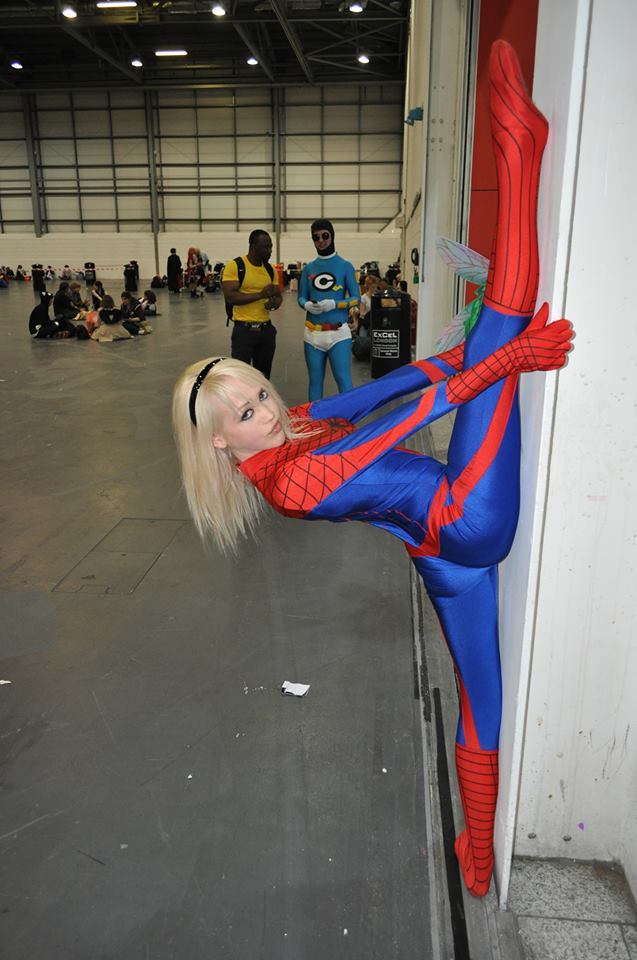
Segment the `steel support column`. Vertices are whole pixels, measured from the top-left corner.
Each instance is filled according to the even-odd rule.
[[[280,94],[279,89],[275,88],[272,92],[273,141],[273,215],[275,235],[275,246],[276,262],[280,263],[281,205],[281,132],[280,127],[281,117]]]
[[[37,168],[37,159],[39,155],[39,143],[37,149],[33,132],[32,119],[34,107],[33,97],[25,93],[22,97],[22,102],[29,174],[35,235],[39,238],[43,234]]]
[[[157,186],[156,173],[156,149],[154,133],[154,120],[150,92],[144,92],[144,98],[146,125],[150,196],[150,204],[155,260],[155,273],[159,275],[159,254],[158,243],[159,221]]]

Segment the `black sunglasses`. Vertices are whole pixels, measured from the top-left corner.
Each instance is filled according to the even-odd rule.
[[[329,232],[324,232],[319,234],[317,233],[313,234],[313,240],[317,241],[322,240],[327,241],[325,240],[330,240],[331,236]]]

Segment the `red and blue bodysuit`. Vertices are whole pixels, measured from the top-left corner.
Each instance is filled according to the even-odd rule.
[[[518,372],[550,368],[542,362],[559,334],[559,323],[543,329],[543,315],[532,321],[538,281],[536,210],[541,159],[547,136],[547,123],[528,97],[515,54],[509,45],[499,41],[492,49],[490,65],[492,130],[498,175],[499,203],[496,236],[482,312],[466,343],[445,354],[407,365],[379,380],[339,395],[291,409],[296,427],[308,435],[257,454],[242,463],[240,469],[279,513],[309,520],[360,520],[380,527],[403,540],[437,612],[455,666],[461,703],[456,742],[456,760],[466,828],[455,844],[467,889],[478,896],[487,893],[493,865],[493,831],[498,779],[497,753],[501,710],[501,681],[498,640],[498,564],[508,553],[516,530],[519,502],[520,427],[517,397]],[[399,446],[406,437],[452,409],[458,409],[446,464]],[[384,404],[431,385],[435,386],[367,424],[353,426]]]

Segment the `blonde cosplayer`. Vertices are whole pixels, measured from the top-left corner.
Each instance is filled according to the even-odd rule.
[[[268,393],[263,396],[264,411],[245,432],[251,440],[238,468],[282,516],[313,521],[361,521],[381,528],[403,542],[435,608],[454,663],[461,709],[455,748],[459,787],[466,828],[456,839],[455,850],[467,889],[477,897],[488,893],[493,866],[493,835],[498,789],[498,756],[502,690],[498,630],[498,565],[511,550],[518,518],[520,491],[520,427],[518,384],[519,374],[565,367],[572,345],[573,329],[566,319],[549,324],[547,304],[534,315],[539,276],[536,211],[542,158],[549,124],[529,98],[515,52],[507,42],[498,41],[492,46],[489,64],[489,98],[499,198],[495,240],[481,307],[466,342],[436,356],[405,364],[385,376],[345,392],[298,407],[293,413],[317,430],[312,438],[286,443]],[[426,425],[455,410],[456,415],[446,464],[404,447],[405,440]],[[365,418],[403,397],[403,401],[371,420]],[[184,394],[180,416],[187,417],[188,398]],[[244,527],[254,519],[247,511],[241,519]],[[234,439],[237,456],[245,452]]]
[[[221,432],[224,410],[232,410],[236,401],[236,390],[229,381],[253,388],[266,390],[277,406],[285,438],[292,439],[296,436],[286,408],[274,386],[256,369],[241,361],[219,357],[200,360],[186,369],[176,383],[173,395],[173,428],[179,455],[183,485],[189,508],[199,534],[205,539],[211,537],[223,551],[236,552],[239,539],[253,533],[264,506],[262,496],[237,468],[237,462],[229,446],[221,448],[213,444],[212,437]]]

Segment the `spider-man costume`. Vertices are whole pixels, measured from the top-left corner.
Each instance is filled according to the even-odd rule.
[[[565,343],[565,320],[544,328],[547,313],[543,309],[531,324],[538,282],[536,211],[541,158],[549,129],[545,120],[529,99],[514,51],[501,40],[492,47],[490,62],[492,132],[498,177],[499,203],[495,241],[481,315],[465,344],[439,356],[408,365],[379,380],[346,393],[291,409],[296,425],[309,436],[257,454],[242,463],[240,468],[279,513],[311,520],[361,520],[381,527],[403,540],[438,614],[456,669],[460,702],[456,760],[466,828],[456,842],[456,851],[467,887],[475,896],[487,893],[493,866],[493,833],[498,777],[497,754],[501,708],[501,682],[498,643],[497,565],[510,550],[517,523],[519,500],[520,427],[517,400],[517,372],[551,368],[550,353]],[[453,408],[458,408],[446,465],[397,445],[409,435]],[[436,387],[358,429],[352,425],[385,403],[435,383]]]

